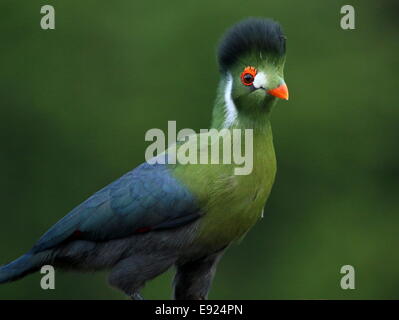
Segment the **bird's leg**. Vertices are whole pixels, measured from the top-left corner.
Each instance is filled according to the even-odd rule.
[[[206,300],[216,269],[217,264],[222,256],[224,249],[215,253],[200,259],[187,262],[177,266],[177,270],[174,282],[174,296],[176,300]]]
[[[163,255],[160,253],[153,252],[146,254],[142,253],[130,256],[129,257],[118,262],[112,269],[108,279],[110,285],[117,288],[122,291],[133,300],[144,300],[140,294],[140,291],[144,286],[147,281],[152,279],[165,271],[176,262],[176,258],[173,256]]]

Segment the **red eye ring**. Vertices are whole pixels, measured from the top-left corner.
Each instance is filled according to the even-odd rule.
[[[244,70],[241,74],[241,80],[243,84],[247,86],[251,86],[257,73],[257,70],[253,67],[249,66],[244,69]]]

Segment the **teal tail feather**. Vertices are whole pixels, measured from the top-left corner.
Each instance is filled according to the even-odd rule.
[[[42,264],[43,260],[43,254],[34,254],[28,253],[15,260],[10,263],[0,267],[0,284],[1,284],[17,280],[25,276],[38,270]]]

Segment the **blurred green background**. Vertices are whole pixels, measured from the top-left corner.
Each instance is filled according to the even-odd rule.
[[[91,194],[142,162],[147,144],[143,137],[149,128],[167,129],[167,120],[176,120],[179,128],[207,129],[219,77],[215,57],[216,42],[228,26],[247,16],[271,17],[281,22],[288,38],[287,49],[286,80],[290,90],[290,102],[280,102],[273,116],[274,137],[278,163],[277,179],[263,218],[240,245],[231,247],[220,264],[210,299],[399,299],[399,200],[398,59],[398,1],[276,1],[244,0],[113,1],[42,1],[2,0],[0,7],[1,180],[0,263],[6,263],[28,250],[47,228]],[[96,274],[56,273],[56,290],[42,291],[39,286],[40,274],[35,274],[15,283],[0,286],[0,299],[126,299],[122,294],[108,287],[104,273]],[[148,284],[143,295],[149,299],[168,299],[171,295],[169,272]],[[56,30],[45,31],[40,28],[40,6],[53,4],[56,11]],[[340,29],[340,7],[351,3],[356,9],[356,31]],[[340,289],[340,267],[347,264],[354,265],[356,273],[356,290]]]

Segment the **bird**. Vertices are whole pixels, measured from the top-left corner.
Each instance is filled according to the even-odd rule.
[[[163,161],[147,161],[95,193],[53,225],[33,246],[29,251],[17,259],[0,267],[0,283],[15,281],[41,269],[45,265],[52,265],[56,270],[77,271],[108,271],[108,284],[134,300],[142,300],[141,291],[145,284],[171,268],[175,269],[173,284],[173,298],[179,300],[207,300],[218,263],[230,245],[240,242],[262,216],[276,176],[276,161],[271,124],[271,116],[278,99],[288,100],[288,89],[284,79],[284,68],[286,57],[286,39],[280,23],[268,18],[249,17],[230,26],[220,40],[216,52],[220,78],[209,128],[230,133],[236,130],[251,130],[253,150],[252,171],[248,174],[235,174],[235,164],[198,164]],[[211,142],[196,148],[203,150],[211,147]],[[157,157],[168,157],[169,148]],[[179,150],[186,144],[178,143],[175,147]],[[238,142],[232,138],[231,147]]]

